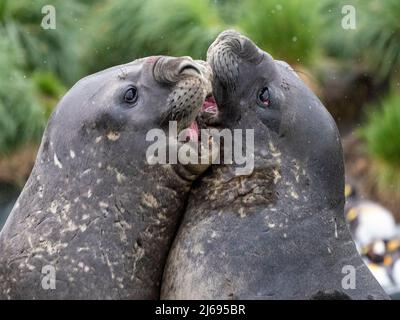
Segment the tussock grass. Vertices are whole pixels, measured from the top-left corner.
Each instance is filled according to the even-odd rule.
[[[238,7],[236,17],[238,26],[263,49],[271,53],[277,59],[285,60],[292,64],[307,64],[312,62],[317,50],[317,41],[321,26],[320,15],[315,1],[305,0],[293,0],[289,1],[273,0],[249,0],[247,1],[242,1]]]
[[[324,26],[321,30],[321,41],[326,50],[327,54],[344,60],[349,59],[357,63],[365,65],[378,79],[389,79],[399,74],[400,62],[400,1],[396,0],[387,0],[383,1],[377,0],[366,1],[362,0],[323,0],[320,5],[320,11],[323,16]],[[343,5],[353,5],[356,11],[356,30],[344,30],[341,25],[341,20],[343,17],[341,10]]]
[[[39,138],[44,124],[44,118],[43,113],[34,92],[33,84],[20,68],[23,63],[21,52],[15,44],[10,39],[6,37],[4,30],[0,30],[0,127],[0,154],[8,153],[22,144],[33,139]]]
[[[377,182],[377,186],[380,192],[383,193],[390,191],[394,193],[400,194],[400,94],[394,91],[377,106],[370,107],[366,123],[359,131],[360,136],[365,140],[366,146],[366,150],[373,161],[373,175]]]
[[[191,56],[197,59],[205,58],[206,50],[218,33],[224,29],[224,25],[221,20],[214,5],[208,0],[189,1],[185,0],[172,0],[168,1],[158,0],[141,1],[137,0],[124,0],[120,1],[110,1],[100,9],[94,19],[102,21],[100,29],[91,23],[97,31],[94,38],[93,49],[86,55],[90,71],[96,71],[114,65],[128,62],[141,57],[152,55]]]

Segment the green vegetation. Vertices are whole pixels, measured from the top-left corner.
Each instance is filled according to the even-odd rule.
[[[35,93],[38,97],[44,114],[46,119],[49,117],[54,107],[66,91],[65,87],[57,77],[52,73],[48,71],[37,71],[33,73],[32,78],[33,84],[35,89]]]
[[[59,8],[57,16],[57,30],[43,30],[40,25],[43,15],[40,9],[49,2],[42,0],[30,1],[26,0],[16,1],[2,0],[0,7],[0,144],[0,154],[9,153],[21,145],[30,141],[39,141],[46,119],[59,98],[65,91],[64,83],[68,85],[76,81],[82,74],[80,65],[77,60],[79,44],[75,40],[78,28],[74,24],[74,20],[85,8],[76,1],[54,1],[53,4]]]
[[[100,8],[98,14],[91,17],[93,21],[102,21],[101,28],[95,22],[89,23],[93,28],[90,33],[96,35],[91,49],[86,50],[86,58],[90,67],[90,71],[96,71],[123,62],[127,62],[139,57],[161,54],[178,56],[183,55],[189,55],[195,58],[204,58],[207,48],[219,32],[228,28],[234,28],[238,29],[250,37],[262,48],[270,52],[273,56],[296,64],[303,63],[309,63],[315,55],[316,49],[316,40],[320,25],[318,7],[310,0],[295,0],[289,1],[267,0],[262,1],[256,0],[243,1],[233,0],[216,1],[204,0],[191,1],[185,0],[152,0],[144,2],[139,0],[123,0],[108,3]]]
[[[400,103],[400,93],[392,93],[378,106],[371,107],[367,117],[367,122],[360,131],[360,135],[365,139],[367,151],[374,161],[376,176],[378,182],[378,186],[381,190],[394,189],[400,193]]]
[[[256,42],[260,47],[269,52],[277,59],[283,59],[293,64],[305,64],[310,63],[315,56],[317,45],[317,41],[320,30],[320,23],[321,14],[319,14],[315,1],[305,0],[282,1],[278,0],[261,1],[255,0],[249,0],[247,1],[242,1],[238,7],[238,12],[236,16],[238,26]]]
[[[395,75],[400,67],[400,8],[400,2],[396,0],[390,0],[380,1],[374,0],[368,2],[369,4],[365,9],[362,27],[358,34],[360,47],[363,52],[363,58],[371,69],[381,77],[385,77],[389,78]]]
[[[50,3],[46,0],[20,0],[16,1],[6,0],[2,0],[0,25],[9,30],[13,30],[13,41],[19,45],[25,60],[25,71],[30,72],[38,69],[50,71],[54,73],[64,82],[69,85],[73,84],[81,75],[81,67],[76,58],[81,54],[79,36],[83,31],[81,20],[88,11],[87,7],[76,0],[71,0],[67,1],[57,0],[50,2],[56,9],[56,22],[57,28],[53,30],[46,30],[41,27],[41,22],[44,15],[42,12],[42,7]]]
[[[324,26],[321,30],[323,34],[321,40],[327,54],[341,59],[348,60],[365,65],[366,69],[380,79],[390,79],[398,74],[400,66],[400,25],[399,21],[400,13],[400,2],[397,0],[387,0],[383,1],[377,0],[366,1],[360,0],[327,0],[320,3],[320,11],[324,17]],[[339,23],[343,16],[341,10],[343,5],[353,5],[356,10],[356,29],[344,31]]]
[[[5,36],[5,31],[1,29],[0,34],[0,130],[0,153],[5,153],[10,151],[31,139],[35,139],[39,137],[44,123],[44,118],[36,96],[34,94],[34,85],[21,69],[23,65],[23,59],[21,52],[15,44],[10,39]]]
[[[378,109],[377,106],[369,112],[367,122],[364,129],[362,131],[364,136],[368,143],[368,149],[371,154],[372,155],[393,165],[400,165],[400,94],[396,93],[388,96],[381,104]]]
[[[325,17],[322,32],[321,42],[326,54],[353,68],[361,67],[367,73],[373,75],[375,83],[383,83],[387,82],[395,84],[399,82],[400,58],[400,2],[396,0],[381,1],[377,0],[368,1],[358,0],[326,0],[320,6],[320,11]],[[385,194],[389,192],[400,194],[400,97],[399,86],[394,85],[395,89],[380,103],[371,105],[367,110],[366,124],[362,124],[360,132],[361,136],[364,140],[366,149],[373,163],[372,175],[377,184],[378,192]],[[344,31],[338,22],[343,16],[341,9],[344,4],[353,5],[356,10],[356,29]]]
[[[205,58],[206,50],[218,33],[224,29],[215,9],[209,0],[188,1],[184,0],[173,0],[169,1],[157,0],[144,1],[138,0],[123,0],[121,1],[110,1],[98,11],[98,15],[91,16],[93,30],[91,33],[96,34],[92,49],[87,49],[86,58],[90,66],[90,71],[96,71],[113,65],[131,61],[137,58],[152,55],[169,55],[176,56],[189,55],[195,58]],[[100,28],[95,21],[103,21]]]

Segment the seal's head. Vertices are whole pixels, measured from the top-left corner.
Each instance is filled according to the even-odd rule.
[[[257,157],[274,161],[280,166],[280,175],[276,179],[293,174],[290,182],[298,186],[287,195],[291,198],[296,198],[299,191],[312,187],[330,205],[343,204],[343,163],[341,143],[337,128],[332,118],[320,101],[307,87],[287,63],[275,60],[270,55],[259,48],[249,39],[235,31],[229,30],[221,33],[210,47],[207,54],[207,60],[212,67],[215,78],[213,90],[219,109],[218,119],[225,126],[232,128],[255,128],[255,165],[257,169]],[[292,190],[287,185],[284,190]]]
[[[53,159],[52,152],[47,152],[50,145],[54,150],[59,166],[64,166],[76,157],[80,157],[80,161],[91,162],[100,166],[102,156],[113,154],[113,162],[129,163],[152,162],[146,152],[153,141],[159,138],[158,132],[163,131],[167,137],[163,151],[167,153],[171,142],[178,151],[182,144],[176,137],[170,137],[170,121],[176,122],[177,130],[175,135],[187,128],[184,134],[189,135],[188,140],[198,136],[198,127],[195,120],[202,108],[211,96],[211,70],[205,62],[193,60],[189,57],[179,57],[156,56],[136,60],[130,63],[110,68],[80,80],[62,99],[52,116],[45,134],[42,155]],[[181,165],[173,166],[184,179],[192,180],[206,167],[198,165]],[[83,146],[93,146],[87,149]],[[163,148],[161,141],[159,147]]]

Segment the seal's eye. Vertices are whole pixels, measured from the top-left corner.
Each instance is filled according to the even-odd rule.
[[[270,95],[268,87],[264,87],[260,92],[258,98],[261,103],[265,106],[269,106],[270,104]]]
[[[138,94],[137,93],[137,89],[134,87],[130,87],[125,93],[124,98],[125,102],[130,103],[134,103],[137,99]]]

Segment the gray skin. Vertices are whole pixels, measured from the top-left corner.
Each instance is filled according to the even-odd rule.
[[[213,90],[220,113],[214,123],[220,122],[228,129],[255,129],[255,165],[253,173],[247,176],[235,176],[235,165],[213,165],[200,180],[195,183],[190,194],[186,211],[170,252],[163,278],[161,299],[384,299],[388,298],[359,256],[346,225],[344,217],[344,170],[342,148],[338,131],[333,119],[315,95],[311,92],[286,63],[274,60],[269,54],[261,50],[250,40],[234,31],[222,32],[209,49],[207,61],[211,64],[214,74]],[[344,289],[341,282],[348,283],[342,270],[347,265],[355,267],[356,289]],[[267,107],[259,100],[260,91],[267,86],[270,94],[270,103]]]
[[[149,165],[146,159],[146,149],[154,141],[146,141],[146,133],[155,127],[167,131],[169,120],[177,120],[179,128],[187,127],[199,113],[206,95],[211,91],[211,70],[187,57],[149,57],[105,70],[80,80],[62,99],[49,120],[32,173],[0,235],[0,299],[159,299],[160,283],[165,260],[192,182],[206,167],[175,165]],[[48,285],[46,265],[54,266],[56,273],[56,289],[42,289],[42,281]],[[137,100],[132,102],[126,102],[125,95],[130,86],[137,87]]]

